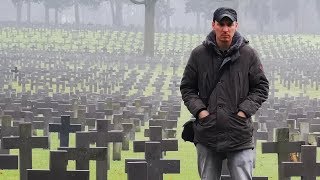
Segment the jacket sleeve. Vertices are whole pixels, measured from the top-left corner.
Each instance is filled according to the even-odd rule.
[[[249,70],[249,93],[245,100],[239,105],[239,110],[243,111],[247,116],[248,117],[250,117],[256,113],[256,111],[260,108],[262,103],[267,100],[269,92],[269,83],[264,73],[263,68],[263,67],[259,58],[256,51],[253,51],[252,60]]]
[[[201,111],[206,109],[205,105],[200,98],[198,94],[199,90],[198,85],[198,69],[194,51],[191,54],[187,64],[185,68],[181,82],[180,89],[184,103],[192,115],[196,118],[198,118],[198,115]]]

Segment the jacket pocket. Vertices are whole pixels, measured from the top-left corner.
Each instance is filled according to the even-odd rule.
[[[195,121],[196,127],[197,132],[205,133],[207,131],[211,131],[211,130],[216,128],[216,116],[213,114],[211,114],[203,118],[199,119],[198,119]]]
[[[253,127],[251,118],[244,118],[239,116],[235,113],[231,113],[229,117],[229,123],[228,121],[229,127],[229,135],[234,144],[239,144],[239,145],[246,142],[251,141],[253,133]]]
[[[210,127],[215,125],[216,123],[216,118],[214,114],[209,114],[209,115],[203,118],[195,120],[199,123],[197,124],[200,124],[202,126],[210,126]]]
[[[193,125],[194,129],[194,134],[196,143],[197,142],[206,143],[214,141],[215,143],[216,133],[216,115],[212,114],[209,115],[201,119],[197,119]]]

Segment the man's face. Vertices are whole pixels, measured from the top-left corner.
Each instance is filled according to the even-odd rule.
[[[223,43],[231,43],[233,37],[237,29],[238,25],[238,23],[236,22],[232,22],[229,18],[225,17],[220,22],[214,21],[212,23],[212,27],[216,34],[216,39],[219,41]]]

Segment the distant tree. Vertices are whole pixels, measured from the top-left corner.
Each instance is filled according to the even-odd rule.
[[[16,21],[17,23],[21,23],[21,14],[22,10],[23,0],[12,0],[12,2],[16,8]]]
[[[271,17],[270,10],[269,1],[254,0],[250,0],[246,7],[246,10],[249,15],[255,18],[256,21],[258,25],[259,31],[260,32],[264,32],[264,30],[266,26],[270,21],[270,15]]]
[[[106,0],[42,0],[45,7],[45,21],[48,25],[49,23],[49,18],[50,20],[49,13],[49,9],[54,9],[55,11],[55,24],[59,23],[58,22],[58,17],[60,12],[66,8],[72,7],[74,8],[74,12],[75,24],[79,25],[81,23],[80,20],[80,16],[79,9],[80,11],[80,6],[86,6],[92,8],[98,8],[101,4],[101,3],[105,1]]]
[[[80,24],[80,16],[79,12],[80,6],[79,8],[80,2],[80,0],[72,0],[73,2],[72,1],[74,8],[74,14],[75,20],[75,24],[78,25]]]
[[[46,24],[49,24],[50,17],[49,15],[49,11],[50,9],[54,9],[55,11],[55,24],[58,24],[59,11],[60,12],[64,9],[71,6],[72,5],[72,1],[68,0],[42,0],[45,8],[45,20]]]
[[[16,8],[16,22],[19,23],[21,22],[22,13],[22,9],[23,3],[26,3],[27,5],[27,22],[31,23],[31,3],[38,3],[42,0],[12,0],[12,2]]]
[[[27,5],[27,22],[30,23],[31,21],[31,4],[34,3],[40,3],[41,0],[24,0]]]
[[[75,16],[75,22],[76,24],[80,24],[80,16],[79,12],[80,6],[83,7],[83,6],[88,7],[93,9],[97,9],[101,4],[104,0],[73,0]]]
[[[201,16],[204,12],[205,8],[205,3],[206,5],[207,0],[200,1],[198,0],[184,0],[186,1],[185,6],[185,13],[194,13],[196,16],[196,29],[199,30],[200,30],[200,20]]]
[[[280,18],[282,20],[287,18],[292,14],[296,12],[298,8],[297,5],[297,0],[282,0],[280,1],[274,1],[273,6],[273,7],[278,18]]]
[[[228,7],[232,8],[236,10],[238,10],[239,2],[239,0],[205,0],[202,5],[203,7],[203,18],[205,18],[207,20],[212,20],[213,16],[214,10],[220,7]],[[238,13],[239,15],[239,10]]]
[[[102,1],[103,0],[46,0],[49,1],[52,3],[50,7],[54,8],[56,13],[56,17],[58,15],[58,11],[59,12],[65,8],[69,7],[73,7],[74,9],[74,14],[75,24],[78,25],[81,23],[80,20],[80,6],[84,6],[95,7],[99,6]]]
[[[170,3],[171,5],[171,0],[167,0],[166,4],[168,9],[169,10],[165,13],[166,17],[166,28],[168,31],[171,27],[171,16],[174,14],[175,10],[174,8],[171,8]]]
[[[156,27],[158,28],[163,27],[164,21],[166,21],[166,28],[169,29],[170,27],[170,18],[174,13],[175,9],[170,7],[170,0],[159,0],[156,6],[155,14],[156,22]]]
[[[124,3],[131,3],[127,0],[108,0],[110,4],[110,8],[112,17],[112,22],[114,26],[123,26],[123,7]]]
[[[320,19],[320,10],[319,12],[320,8],[320,1],[319,0],[315,0],[316,6],[317,11],[315,11],[319,14],[318,15]]]
[[[239,4],[239,0],[200,0],[202,1],[196,0],[184,0],[186,1],[185,8],[185,12],[188,13],[192,13],[196,14],[196,29],[198,30],[202,29],[200,27],[200,22],[201,18],[202,18],[204,22],[203,26],[205,27],[203,28],[207,28],[208,24],[207,23],[206,24],[207,20],[212,20],[213,15],[213,11],[218,8],[223,6],[226,7],[230,7],[236,9],[238,9]]]
[[[302,17],[300,15],[300,9],[299,0],[283,0],[279,1],[273,1],[273,7],[277,16],[280,20],[283,20],[292,16],[293,16],[294,25],[296,33],[297,32],[301,32],[302,29],[301,24]]]
[[[93,3],[93,5],[95,4],[97,7],[97,5],[101,5],[102,2],[109,2],[110,9],[112,18],[111,17],[113,26],[123,26],[123,6],[126,4],[130,4],[132,3],[128,0],[81,0],[84,1],[95,1],[95,3]]]
[[[144,43],[144,55],[150,56],[154,56],[154,45],[155,19],[155,12],[156,4],[158,0],[130,0],[132,3],[145,6],[145,20]]]
[[[98,8],[104,0],[79,0],[79,3],[84,6],[94,8]]]

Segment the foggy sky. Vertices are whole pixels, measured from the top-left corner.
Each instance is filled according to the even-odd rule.
[[[81,7],[80,14],[81,23],[88,24],[88,23],[97,24],[104,24],[111,25],[112,23],[110,8],[109,3],[105,3],[96,10],[92,10],[86,7]],[[196,28],[196,16],[192,13],[185,14],[185,0],[171,0],[171,6],[175,9],[175,13],[171,18],[171,27],[179,27]],[[315,8],[313,1],[308,1],[309,3],[304,4],[304,10],[302,13],[304,16],[302,27],[310,32],[319,33],[320,29],[319,17]],[[129,24],[144,26],[144,6],[131,4],[130,6],[125,5],[123,11],[124,25],[131,25]],[[288,18],[280,21],[278,18],[273,19],[274,23],[272,28],[269,24],[265,25],[268,32],[289,33],[293,31],[294,27],[292,16]],[[0,0],[0,21],[10,21],[14,22],[16,19],[16,9],[10,0]],[[257,21],[253,19],[254,18],[247,14],[245,19],[239,18],[240,31],[245,29],[246,32],[257,32]],[[32,3],[31,18],[32,22],[37,22],[44,23],[44,8],[42,4]],[[74,11],[72,7],[63,11],[59,16],[60,22],[66,22],[74,23]],[[26,4],[24,4],[22,11],[22,21],[26,21]],[[54,23],[54,11],[50,9],[50,22]],[[207,21],[208,32],[210,29],[210,21]],[[201,27],[203,27],[203,20],[201,20]],[[246,12],[237,12],[240,13],[246,14]],[[247,0],[240,0],[243,2]]]

